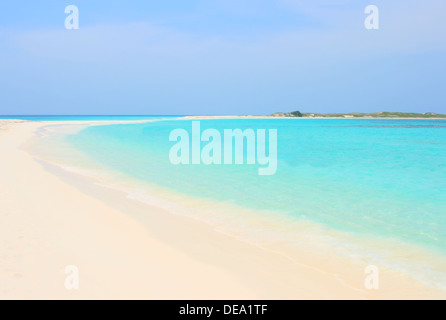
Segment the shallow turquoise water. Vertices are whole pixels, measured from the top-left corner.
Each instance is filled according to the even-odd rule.
[[[112,125],[90,127],[66,138],[68,142],[95,160],[113,169],[143,181],[151,182],[194,197],[210,199],[254,209],[268,210],[276,214],[294,218],[303,218],[343,232],[374,237],[396,239],[430,248],[446,255],[446,120],[410,120],[296,119],[224,119],[200,121],[202,129],[213,128],[221,132],[225,129],[278,129],[278,159],[277,174],[269,176],[258,176],[258,165],[172,165],[169,159],[169,150],[175,143],[169,141],[169,134],[173,129],[182,128],[191,131],[191,120],[171,120],[140,124]]]

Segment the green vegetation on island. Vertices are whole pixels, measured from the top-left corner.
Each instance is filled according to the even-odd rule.
[[[288,112],[290,113],[278,112],[271,115],[273,117],[311,118],[419,118],[446,119],[446,114],[438,114],[430,112],[424,113],[414,113],[392,112],[385,112],[363,113],[354,112],[350,113],[305,113],[298,111]]]

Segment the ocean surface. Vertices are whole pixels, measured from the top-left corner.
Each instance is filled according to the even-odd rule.
[[[215,129],[223,134],[223,129],[277,129],[277,173],[269,176],[258,176],[259,165],[173,165],[169,159],[169,150],[176,143],[168,141],[171,130],[181,128],[191,133],[192,120],[158,120],[147,123],[92,126],[64,137],[64,142],[75,148],[93,163],[99,164],[105,169],[137,182],[158,186],[189,198],[203,200],[201,207],[220,224],[229,223],[224,217],[236,217],[240,227],[244,220],[233,212],[212,210],[224,204],[266,216],[273,221],[284,221],[284,235],[280,241],[300,241],[293,236],[299,232],[287,228],[293,221],[316,225],[348,239],[361,239],[364,245],[345,245],[343,251],[353,255],[373,257],[374,261],[387,263],[418,274],[421,280],[446,288],[446,220],[446,120],[340,119],[216,119],[200,121],[201,129]],[[268,223],[264,223],[255,232],[257,237],[268,236]],[[276,237],[281,230],[275,228]]]

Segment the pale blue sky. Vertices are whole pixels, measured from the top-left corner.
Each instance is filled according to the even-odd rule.
[[[403,111],[446,113],[446,17],[446,2],[442,0],[379,0],[375,1],[351,0],[218,0],[112,1],[59,0],[31,1],[16,0],[0,2],[0,115],[19,114],[268,114],[278,111],[348,112]],[[364,9],[371,3],[380,8],[380,30],[364,29]],[[80,30],[66,30],[64,7],[70,4],[78,6],[80,13]]]

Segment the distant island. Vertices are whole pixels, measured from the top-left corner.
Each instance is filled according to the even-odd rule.
[[[363,113],[352,112],[350,113],[305,113],[298,111],[286,113],[282,112],[278,112],[271,115],[273,117],[277,117],[312,118],[419,118],[446,119],[446,114],[438,114],[430,112],[426,113],[415,113],[393,112],[385,112]]]

